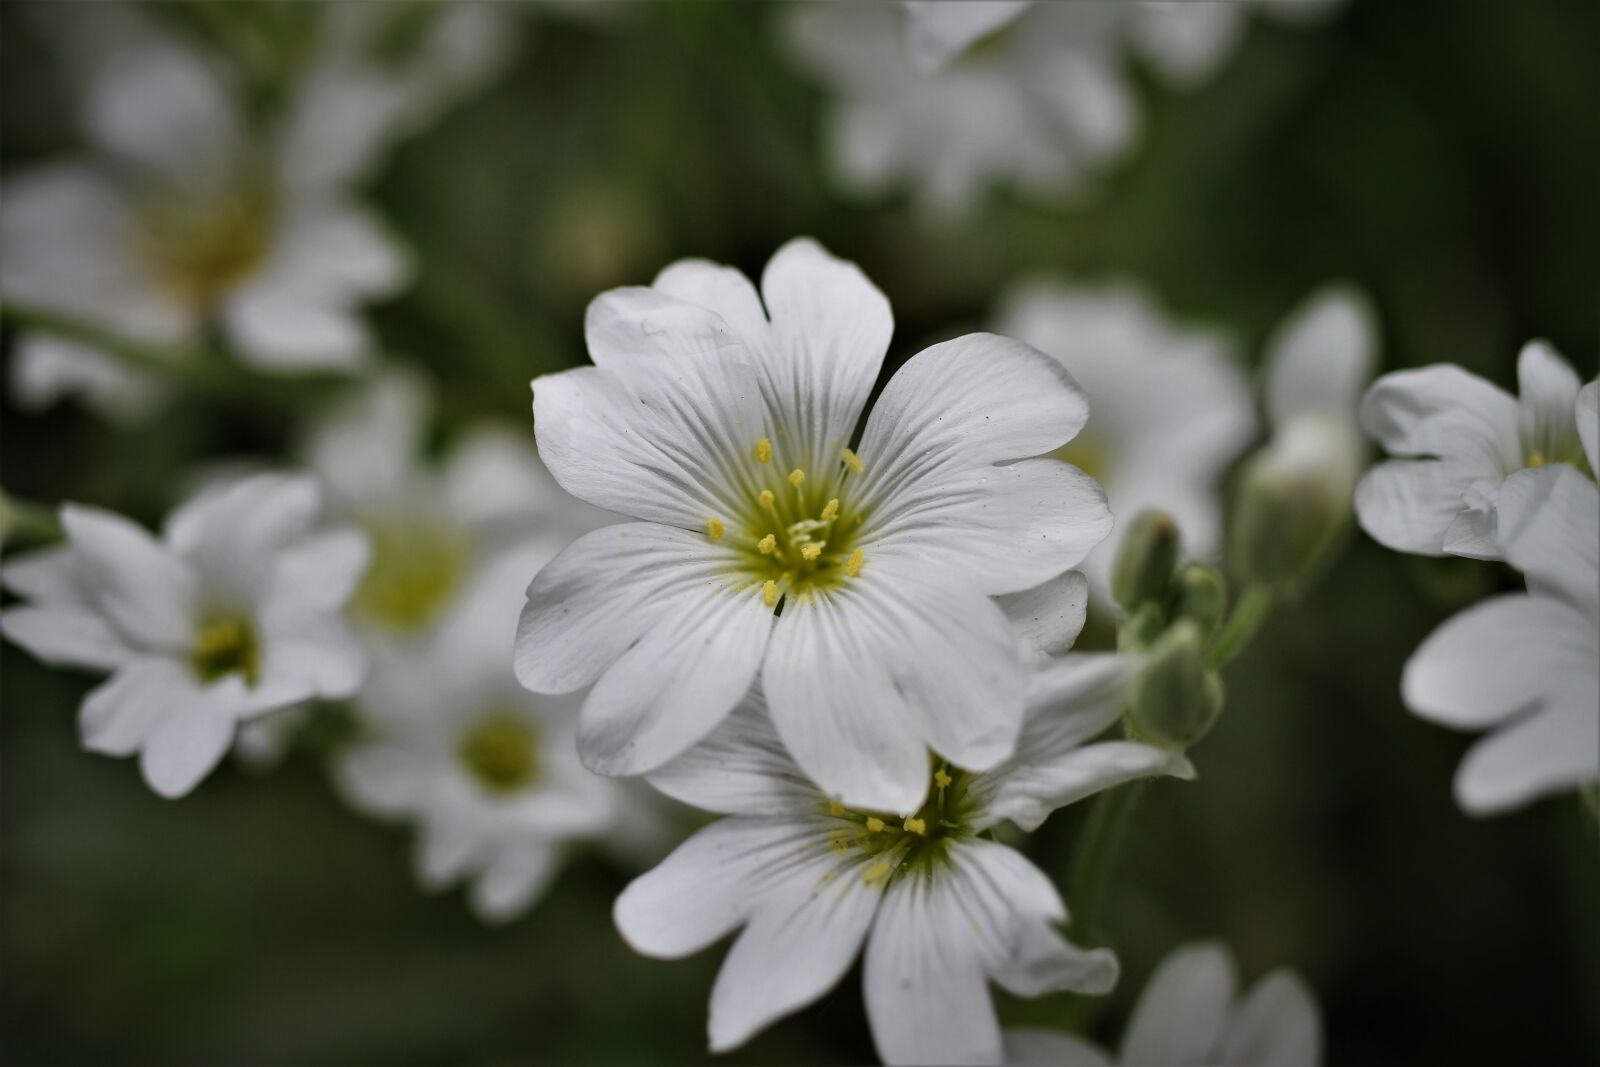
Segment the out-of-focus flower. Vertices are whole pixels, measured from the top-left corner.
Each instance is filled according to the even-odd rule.
[[[935,0],[900,4],[819,4],[797,11],[785,28],[796,52],[840,96],[831,119],[830,153],[841,180],[869,192],[907,183],[927,207],[943,212],[963,209],[989,182],[1013,182],[1035,191],[1055,191],[1113,158],[1131,145],[1138,127],[1132,92],[1122,69],[1124,50],[1140,52],[1171,84],[1189,88],[1209,75],[1242,34],[1245,4],[1189,0],[1179,3],[1029,3],[1025,0]]]
[[[1395,550],[1430,555],[1451,554],[1483,559],[1499,559],[1500,541],[1496,531],[1495,504],[1502,481],[1516,470],[1563,462],[1593,476],[1593,450],[1586,465],[1582,433],[1595,434],[1598,383],[1583,388],[1571,366],[1545,342],[1533,341],[1523,348],[1518,363],[1520,399],[1457,366],[1442,364],[1384,375],[1370,388],[1361,405],[1361,422],[1367,433],[1397,458],[1377,465],[1363,477],[1355,495],[1361,526],[1376,540]]]
[[[145,780],[159,794],[173,798],[187,793],[211,770],[231,744],[240,721],[317,697],[346,697],[359,686],[365,657],[339,615],[368,562],[367,540],[356,529],[315,530],[322,499],[314,479],[262,474],[197,496],[171,514],[160,541],[120,516],[95,508],[66,504],[60,512],[68,543],[16,558],[0,570],[5,585],[30,601],[0,614],[0,630],[47,663],[109,671],[113,677],[89,694],[80,710],[83,745],[91,750],[121,757],[138,752]]]
[[[760,676],[767,702],[786,746],[826,793],[853,805],[907,813],[919,808],[927,792],[927,747],[971,770],[989,769],[1011,754],[1022,719],[1025,673],[1014,636],[992,596],[1028,590],[1074,566],[1106,534],[1111,523],[1099,485],[1075,467],[1040,455],[1070,439],[1085,421],[1085,400],[1058,364],[1019,342],[980,333],[935,346],[909,360],[885,387],[854,449],[849,447],[893,330],[888,302],[857,269],[803,239],[782,247],[767,266],[760,293],[737,271],[700,261],[677,262],[646,287],[604,293],[589,308],[586,339],[596,365],[536,379],[535,426],[542,455],[560,484],[584,500],[646,520],[599,530],[575,542],[537,576],[519,629],[517,676],[535,692],[568,692],[594,683],[583,709],[578,741],[587,765],[606,774],[640,774],[653,770],[710,733]]]
[[[1246,463],[1241,473],[1229,546],[1235,570],[1248,580],[1286,591],[1297,589],[1319,569],[1350,520],[1352,495],[1367,452],[1356,417],[1357,403],[1376,363],[1378,339],[1374,314],[1364,296],[1343,287],[1330,287],[1312,295],[1281,324],[1268,343],[1264,369],[1264,403],[1273,431],[1269,442]]]
[[[1457,728],[1493,730],[1465,758],[1455,780],[1456,799],[1463,809],[1476,815],[1512,810],[1540,797],[1600,780],[1600,535],[1600,489],[1570,466],[1559,465],[1511,474],[1498,490],[1498,538],[1503,558],[1527,576],[1528,593],[1502,595],[1468,609],[1444,624],[1420,646],[1406,665],[1402,686],[1405,702],[1419,716]],[[1585,444],[1591,466],[1599,459],[1593,409]]]
[[[557,870],[563,848],[573,839],[606,833],[620,812],[617,785],[582,768],[575,747],[576,706],[572,698],[534,697],[516,683],[511,667],[511,651],[524,580],[549,558],[550,550],[530,544],[502,555],[478,574],[428,640],[404,653],[386,648],[375,653],[372,674],[356,700],[364,735],[338,758],[335,777],[353,804],[375,815],[414,821],[419,829],[418,877],[429,888],[442,888],[464,877],[472,880],[471,904],[488,921],[511,919],[534,902]]]
[[[399,289],[410,274],[408,259],[393,237],[351,196],[350,187],[398,134],[413,129],[469,76],[473,18],[455,13],[491,5],[460,5],[438,16],[406,65],[385,67],[356,45],[383,5],[328,5],[324,37],[312,63],[285,93],[285,107],[257,121],[243,107],[241,70],[167,35],[119,8],[114,39],[105,42],[89,71],[81,122],[91,154],[7,177],[0,212],[0,295],[30,307],[67,314],[162,355],[191,346],[215,323],[241,358],[264,369],[355,368],[369,356],[370,340],[359,307]],[[22,336],[13,368],[17,396],[37,406],[74,392],[111,414],[138,415],[160,394],[153,378],[78,342],[35,332]]]
[[[1063,283],[1039,280],[1020,284],[1002,300],[997,329],[1056,357],[1080,385],[1089,399],[1090,420],[1070,444],[1056,453],[1103,483],[1111,509],[1124,522],[1145,509],[1159,508],[1176,519],[1188,555],[1210,559],[1218,549],[1220,530],[1219,478],[1256,434],[1256,421],[1247,381],[1229,345],[1213,333],[1180,329],[1169,323],[1147,296],[1132,286],[1074,288]],[[1109,595],[1110,570],[1121,534],[1094,549],[1082,567],[1101,601]]]
[[[935,759],[926,804],[909,815],[848,809],[829,801],[791,760],[755,693],[701,744],[647,779],[669,796],[727,816],[702,830],[626,889],[614,906],[618,930],[637,952],[666,959],[690,955],[743,927],[722,967],[710,1000],[709,1037],[713,1052],[735,1047],[776,1019],[819,998],[845,973],[865,941],[865,1001],[878,1053],[888,1063],[997,1063],[1002,1037],[986,987],[990,980],[1023,997],[1064,989],[1104,994],[1116,980],[1117,964],[1109,949],[1085,951],[1067,942],[1056,929],[1067,913],[1051,882],[1019,853],[981,834],[1006,819],[1032,831],[1055,809],[1125,781],[1160,774],[1193,776],[1183,757],[1131,742],[1084,743],[1114,723],[1126,697],[1129,663],[1113,656],[1075,656],[1045,666],[1030,681],[1027,718],[1017,756],[981,774]]]
[[[1019,1067],[1108,1067],[1115,1062],[1134,1067],[1178,1067],[1182,1065],[1216,1065],[1220,1067],[1312,1067],[1322,1061],[1322,1023],[1315,997],[1297,973],[1283,968],[1263,976],[1241,999],[1234,958],[1221,943],[1203,942],[1180,947],[1164,960],[1150,980],[1132,1014],[1117,1057],[1087,1041],[1055,1030],[1011,1029],[1004,1032],[1005,1063]]]

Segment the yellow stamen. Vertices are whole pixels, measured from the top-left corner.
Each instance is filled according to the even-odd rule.
[[[937,787],[941,789],[949,787],[953,782],[953,778],[942,769],[937,771],[934,776],[934,780]]]
[[[808,561],[815,561],[820,555],[822,551],[823,545],[816,543],[808,543],[801,546],[801,554],[803,558]]]
[[[847,446],[841,450],[841,457],[844,463],[851,473],[857,474],[861,474],[864,468],[862,462],[857,454]]]
[[[835,519],[839,511],[840,503],[836,497],[828,501],[821,513],[820,518],[822,522],[830,522]]]
[[[757,443],[754,450],[754,458],[759,462],[765,464],[770,462],[773,456],[773,450],[771,441],[767,438],[762,438]]]
[[[849,558],[844,569],[847,576],[853,578],[857,577],[860,573],[864,562],[864,551],[861,549],[856,549]]]
[[[850,847],[848,835],[841,833],[830,834],[828,843],[831,850],[841,854],[847,853]]]
[[[725,533],[725,524],[718,518],[712,517],[707,520],[706,526],[709,539],[713,542],[717,542],[721,540]]]
[[[787,480],[793,487],[798,488],[805,483],[806,475],[803,469],[796,468],[789,473]]]
[[[762,596],[763,602],[766,606],[771,607],[775,605],[778,598],[778,592],[776,580],[768,580],[764,582],[762,589]]]
[[[840,816],[844,814],[845,808],[837,801],[830,801],[829,808],[830,814],[834,816]]]
[[[768,534],[759,541],[757,546],[759,551],[764,555],[772,553],[776,547],[776,540],[774,535]]]
[[[904,828],[909,832],[917,834],[922,836],[926,836],[927,830],[925,820],[918,818],[909,818],[904,821]]]
[[[883,878],[890,871],[890,863],[886,861],[880,861],[867,869],[864,873],[863,879],[865,883],[870,884]]]
[[[758,498],[759,504],[763,509],[772,510],[775,504],[775,495],[772,490],[762,490]]]
[[[868,831],[875,833],[883,831],[885,827],[884,821],[876,817],[868,817],[865,824]]]
[[[1537,468],[1543,466],[1547,461],[1540,450],[1536,449],[1529,454],[1527,466],[1530,468]]]

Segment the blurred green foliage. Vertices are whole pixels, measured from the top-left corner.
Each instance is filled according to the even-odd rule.
[[[1355,2],[1318,30],[1254,19],[1245,45],[1210,85],[1180,97],[1138,74],[1145,141],[1090,197],[1049,205],[997,194],[964,223],[929,226],[904,202],[852,203],[833,195],[818,154],[823,95],[788,61],[776,39],[777,4],[649,3],[575,17],[571,7],[518,9],[519,56],[505,74],[394,155],[371,194],[421,266],[414,288],[374,314],[388,350],[441,379],[446,432],[484,414],[528,424],[528,378],[581,361],[583,305],[601,288],[644,281],[673,257],[702,255],[756,272],[777,244],[804,232],[859,263],[890,297],[899,323],[891,361],[982,323],[1003,285],[1032,271],[1145,280],[1182,316],[1231,329],[1253,353],[1274,321],[1313,286],[1344,277],[1370,290],[1382,315],[1388,367],[1452,360],[1509,385],[1518,346],[1543,335],[1593,375],[1600,289],[1600,8],[1588,0]],[[703,1062],[705,1005],[720,951],[670,965],[633,957],[610,928],[609,906],[629,872],[610,859],[580,858],[532,915],[501,930],[479,926],[456,897],[427,898],[413,886],[408,835],[346,811],[307,752],[266,777],[227,767],[181,803],[151,796],[131,765],[78,752],[72,714],[89,680],[46,670],[7,646],[0,720],[0,1037],[7,1063]],[[1333,1063],[1600,1061],[1600,851],[1575,798],[1485,822],[1455,809],[1449,783],[1467,740],[1407,716],[1397,699],[1400,665],[1423,636],[1459,604],[1516,580],[1487,564],[1406,559],[1359,538],[1314,593],[1279,615],[1229,673],[1227,711],[1194,756],[1202,779],[1149,788],[1103,925],[1124,956],[1123,986],[1092,1014],[1097,1035],[1111,1037],[1155,961],[1179,941],[1215,934],[1235,946],[1247,976],[1284,964],[1302,969],[1324,1001]],[[91,500],[153,523],[179,497],[195,465],[215,456],[284,452],[295,424],[323,395],[244,392],[178,400],[169,418],[131,430],[105,424],[71,406],[25,416],[6,406],[0,483],[24,500]],[[12,2],[0,7],[0,166],[12,169],[72,148],[68,86],[36,29]],[[854,976],[816,1008],[770,1029],[728,1062],[856,1062],[872,1058]],[[1064,885],[1082,811],[1055,817],[1027,847]],[[1007,1021],[1060,1022],[1072,998],[1004,1002]]]

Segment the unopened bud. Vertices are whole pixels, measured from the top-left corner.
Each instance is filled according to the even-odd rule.
[[[1150,649],[1165,631],[1168,619],[1162,606],[1153,602],[1145,602],[1123,622],[1118,632],[1118,648],[1125,651]]]
[[[1349,521],[1354,484],[1359,473],[1360,446],[1353,429],[1332,419],[1312,416],[1291,420],[1270,443],[1246,463],[1235,505],[1230,547],[1234,570],[1248,581],[1264,584],[1281,592],[1293,592],[1315,576]]]
[[[1216,569],[1203,564],[1191,563],[1184,567],[1178,575],[1174,612],[1174,617],[1191,621],[1198,627],[1203,641],[1213,636],[1225,613],[1227,596],[1226,581]]]
[[[1146,510],[1135,516],[1122,538],[1113,567],[1110,587],[1113,597],[1126,612],[1133,613],[1145,602],[1164,602],[1171,585],[1180,550],[1181,538],[1178,526],[1172,516],[1157,510]]]
[[[1204,638],[1195,623],[1182,619],[1167,631],[1146,658],[1136,677],[1129,715],[1129,733],[1134,739],[1167,748],[1183,749],[1199,741],[1212,728],[1221,710],[1223,699],[1221,679],[1204,665]]]

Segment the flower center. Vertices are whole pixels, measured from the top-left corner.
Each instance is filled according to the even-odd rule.
[[[475,782],[490,794],[502,795],[518,791],[532,784],[539,774],[539,748],[537,734],[525,719],[503,711],[491,711],[482,717],[461,737],[458,749],[459,758]]]
[[[866,562],[865,552],[854,544],[866,515],[852,503],[846,482],[863,471],[862,463],[853,451],[845,447],[834,471],[810,473],[799,467],[789,468],[778,462],[771,441],[764,437],[751,448],[749,476],[743,488],[749,499],[744,514],[732,517],[732,526],[718,515],[706,521],[706,534],[713,543],[729,538],[738,552],[738,569],[747,586],[759,588],[765,605],[776,608],[787,596],[805,599],[859,577]]]
[[[254,686],[258,678],[260,659],[259,641],[252,625],[247,618],[229,615],[216,617],[202,623],[196,630],[190,656],[191,664],[197,677],[208,685],[231,674],[239,674],[247,686]]]
[[[153,194],[143,206],[141,240],[162,284],[181,301],[195,308],[209,309],[263,264],[269,250],[272,207],[270,195],[258,187],[245,184],[197,201],[176,191]]]
[[[464,535],[447,524],[408,517],[369,518],[362,523],[372,539],[372,561],[352,601],[352,611],[366,622],[395,632],[414,631],[431,623],[459,587],[469,553]]]
[[[913,816],[905,817],[856,811],[832,802],[827,813],[841,825],[829,835],[829,848],[842,855],[858,854],[869,860],[862,876],[869,884],[891,878],[904,869],[925,870],[944,861],[950,842],[970,836],[968,791],[969,773],[940,761],[932,771],[928,800]]]

